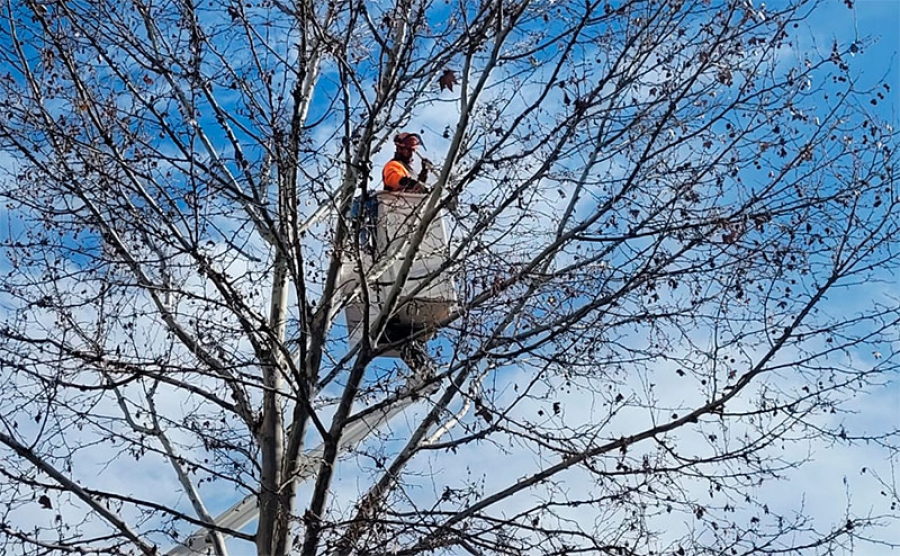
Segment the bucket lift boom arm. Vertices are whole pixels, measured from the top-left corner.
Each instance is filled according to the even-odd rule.
[[[358,446],[373,432],[381,428],[392,419],[420,400],[422,395],[428,395],[427,387],[421,385],[421,376],[417,374],[410,378],[407,386],[396,395],[394,400],[378,408],[365,412],[345,428],[340,440],[339,453],[345,453]],[[257,497],[251,494],[214,518],[215,527],[221,529],[240,530],[248,525],[258,517]],[[167,553],[167,556],[193,556],[205,554],[211,545],[208,528],[201,528]],[[305,453],[297,474],[297,481],[303,481],[309,479],[314,475],[324,453],[325,445],[322,443]]]

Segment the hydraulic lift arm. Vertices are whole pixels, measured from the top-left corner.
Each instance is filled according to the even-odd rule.
[[[410,378],[408,387],[399,393],[394,401],[380,408],[363,415],[357,420],[346,427],[340,440],[339,453],[345,453],[358,446],[373,432],[387,424],[391,419],[419,401],[436,385],[422,388],[420,374]],[[216,517],[214,521],[216,528],[235,530],[243,529],[258,517],[257,495],[249,495]],[[168,552],[166,556],[194,556],[206,554],[211,545],[208,537],[209,529],[201,528],[188,537],[185,541]],[[298,471],[297,480],[302,481],[309,479],[315,474],[326,446],[322,443],[307,452],[304,456]]]

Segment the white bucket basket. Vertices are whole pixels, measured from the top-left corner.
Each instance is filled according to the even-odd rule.
[[[369,326],[374,325],[394,284],[400,277],[401,269],[410,250],[410,242],[420,223],[427,195],[382,191],[373,195],[377,202],[377,217],[375,221],[374,249],[361,249],[358,254],[351,249],[346,250],[338,281],[344,294],[350,297],[345,309],[349,342],[352,347],[363,338],[364,316],[368,314]],[[419,334],[423,330],[433,331],[438,324],[449,316],[456,306],[457,298],[451,277],[447,272],[438,272],[446,262],[448,250],[447,237],[440,212],[429,224],[417,249],[413,251],[413,261],[401,290],[398,303],[389,318],[385,334],[375,338],[375,330],[370,330],[370,341],[375,345],[399,340],[412,334]],[[362,285],[367,288],[369,304],[363,304]],[[360,280],[360,264],[365,275],[364,284]],[[397,356],[393,351],[386,356]]]

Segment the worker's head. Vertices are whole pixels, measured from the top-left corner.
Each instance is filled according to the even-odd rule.
[[[422,143],[421,137],[415,133],[402,132],[395,136],[394,141],[397,155],[401,158],[408,162],[411,161],[415,152]]]

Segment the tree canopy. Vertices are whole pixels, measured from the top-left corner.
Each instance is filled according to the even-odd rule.
[[[885,399],[898,377],[900,190],[896,184],[897,134],[879,106],[892,98],[891,84],[861,80],[853,64],[867,40],[817,44],[805,22],[826,4],[852,15],[852,2],[715,0],[529,1],[371,1],[8,0],[0,29],[0,195],[4,201],[0,267],[0,551],[11,554],[166,554],[200,538],[199,553],[271,556],[377,554],[860,554],[896,543],[898,422]],[[350,291],[339,280],[342,263],[362,260],[366,221],[351,205],[380,189],[380,170],[399,131],[419,132],[434,164],[417,232],[441,218],[448,238],[443,266],[427,280],[451,279],[458,297],[449,317],[414,338],[426,376],[409,357],[389,357],[409,340],[384,337],[391,317],[413,303],[401,287],[410,269],[405,265],[361,342],[351,341],[341,314],[353,299],[367,301],[380,276],[357,264],[361,288]],[[854,478],[821,477],[832,508],[807,508],[797,478],[837,451],[855,455]],[[250,528],[215,517],[245,497],[257,518]],[[409,261],[422,242],[420,232],[403,245]]]

